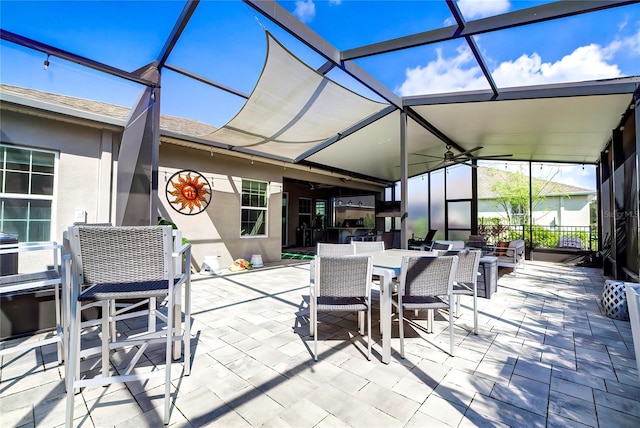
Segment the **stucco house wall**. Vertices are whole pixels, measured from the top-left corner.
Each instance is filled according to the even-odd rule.
[[[217,153],[212,156],[207,151],[164,143],[160,147],[159,174],[159,195],[161,216],[175,223],[191,243],[195,269],[199,270],[205,256],[217,256],[221,267],[229,266],[235,258],[244,258],[249,260],[253,254],[260,254],[265,262],[281,260],[281,236],[282,168]],[[195,215],[185,215],[173,209],[166,196],[166,186],[169,179],[174,173],[184,169],[191,169],[199,172],[208,180],[212,191],[211,202],[205,211]],[[241,237],[240,232],[242,179],[247,179],[268,182],[267,237]]]
[[[356,182],[346,183],[329,172],[277,162],[239,154],[227,154],[190,141],[177,139],[174,132],[170,138],[162,133],[159,153],[158,216],[175,223],[192,245],[193,269],[200,270],[205,256],[218,256],[220,268],[228,266],[237,258],[250,259],[253,254],[260,254],[266,263],[280,260],[282,248],[282,201],[285,177],[301,181],[320,182],[343,187],[352,187],[355,194],[381,194],[381,185]],[[14,87],[6,94],[2,94],[1,143],[23,147],[46,149],[57,153],[52,211],[51,240],[62,242],[63,234],[70,224],[79,220],[78,212],[87,223],[115,223],[118,156],[127,109],[61,96],[66,103],[81,103],[94,109],[92,113],[32,99],[33,91],[27,92],[27,97],[18,99],[13,95]],[[166,185],[172,174],[185,169],[195,170],[206,177],[212,188],[211,202],[205,211],[194,215],[185,215],[173,209],[166,196]],[[262,237],[240,237],[242,179],[268,182],[267,234]],[[298,197],[289,197],[289,243],[295,243],[295,231],[297,215]],[[41,255],[30,261],[20,258],[20,268],[23,272],[26,265],[42,266],[43,260]],[[164,118],[168,126],[191,126],[180,118]],[[316,195],[330,203],[329,195]],[[108,115],[95,114],[96,110],[107,111]]]
[[[35,115],[2,109],[1,143],[30,148],[38,148],[57,152],[56,169],[52,207],[51,240],[62,242],[63,233],[74,220],[76,211],[86,212],[86,222],[110,222],[112,205],[110,192],[115,165],[112,154],[119,145],[121,133],[114,127],[104,125],[99,127],[87,122],[55,120],[45,115]],[[48,255],[23,253],[19,259],[20,269],[24,271],[31,270],[30,266],[41,266],[43,258],[49,260]]]

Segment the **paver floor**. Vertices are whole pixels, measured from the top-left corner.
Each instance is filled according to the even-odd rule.
[[[372,360],[366,360],[366,339],[357,334],[355,314],[322,314],[319,327],[319,361],[312,361],[313,339],[309,336],[308,297],[309,262],[297,262],[245,272],[215,276],[193,275],[192,375],[181,376],[181,364],[174,365],[173,391],[177,390],[172,407],[170,427],[438,427],[490,426],[537,427],[640,427],[640,385],[629,323],[604,317],[598,305],[605,279],[599,269],[529,261],[517,274],[501,271],[497,292],[489,299],[479,298],[479,335],[472,334],[472,298],[463,297],[463,315],[455,321],[456,356],[448,356],[448,318],[437,315],[433,335],[419,329],[427,320],[421,316],[406,324],[406,359],[399,357],[398,320],[393,321],[392,363],[381,363],[379,326],[374,324]],[[54,427],[64,425],[65,391],[63,383],[64,368],[56,363],[53,346],[3,358],[0,374],[0,426],[5,427]],[[162,427],[162,386],[158,380],[84,389],[76,398],[74,425],[84,427]],[[146,365],[151,367],[162,351],[150,348]],[[83,369],[99,366],[99,360],[84,362]],[[141,326],[132,320],[126,326],[133,330]],[[121,355],[112,355],[116,368]]]

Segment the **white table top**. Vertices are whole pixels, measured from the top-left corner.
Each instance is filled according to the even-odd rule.
[[[371,255],[373,259],[373,265],[377,267],[386,268],[397,269],[401,268],[403,256],[435,256],[435,253],[428,251],[407,250],[399,249],[388,249],[388,250],[372,252],[360,253],[363,254]]]

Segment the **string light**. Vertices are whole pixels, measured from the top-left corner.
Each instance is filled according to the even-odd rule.
[[[47,71],[49,67],[50,64],[49,59],[50,55],[48,54],[47,53],[47,57],[44,62],[44,70]]]

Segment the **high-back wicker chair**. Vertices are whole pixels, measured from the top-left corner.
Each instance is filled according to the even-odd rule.
[[[453,248],[451,243],[446,243],[435,241],[432,245],[430,249],[435,255],[444,255]]]
[[[399,329],[401,352],[401,357],[404,358],[404,310],[428,310],[427,329],[429,333],[433,332],[434,309],[449,309],[450,347],[450,355],[454,356],[454,323],[453,314],[454,310],[453,291],[453,286],[458,260],[458,256],[403,256],[400,278],[400,285],[397,296],[393,302],[399,311]]]
[[[310,329],[314,337],[314,358],[317,362],[318,353],[317,348],[318,334],[317,323],[319,311],[328,311],[367,312],[367,359],[370,359],[371,349],[371,308],[370,289],[372,270],[372,256],[356,256],[346,257],[332,257],[320,256],[315,259],[315,281],[311,288],[310,304],[311,320]],[[364,334],[360,316],[358,317],[360,325],[360,333]]]
[[[384,241],[352,241],[351,245],[354,247],[354,253],[357,254],[369,252],[380,251],[385,251],[385,245]]]
[[[355,254],[354,247],[350,244],[324,243],[317,243],[316,252],[316,257],[321,256],[339,257],[353,255]],[[310,261],[310,283],[313,284],[315,276],[315,259]]]
[[[184,375],[190,375],[190,260],[190,244],[182,245],[174,251],[173,235],[171,226],[85,227],[76,225],[69,229],[72,268],[70,338],[68,370],[66,424],[72,427],[75,390],[84,387],[143,380],[155,377],[164,377],[164,424],[169,424],[172,351],[173,341],[184,342]],[[81,379],[79,367],[81,352],[81,322],[80,315],[83,302],[99,302],[101,307],[102,330],[101,349],[101,375],[90,378]],[[112,302],[121,299],[151,299],[149,310],[152,315],[164,322],[163,328],[154,328],[138,335],[111,337],[108,321],[115,316]],[[137,352],[121,375],[111,375],[109,356],[111,349],[138,346]],[[140,361],[149,363],[147,359],[141,357],[150,343],[164,343],[166,357],[156,363],[159,369],[133,373],[134,366]],[[184,303],[185,317],[183,329],[181,320],[175,318],[180,312],[181,295],[183,287],[185,292]],[[154,299],[163,304],[164,310],[156,306]],[[182,273],[183,256],[187,269]],[[153,363],[153,356],[147,355]]]
[[[321,243],[318,243],[316,253],[317,256],[342,256],[351,255],[355,254],[354,247],[350,244]]]
[[[478,272],[481,254],[481,250],[464,250],[449,254],[458,256],[458,263],[453,288],[453,294],[455,297],[455,316],[460,317],[460,295],[468,295],[473,297],[474,324],[473,333],[478,334],[477,290],[477,282]]]

